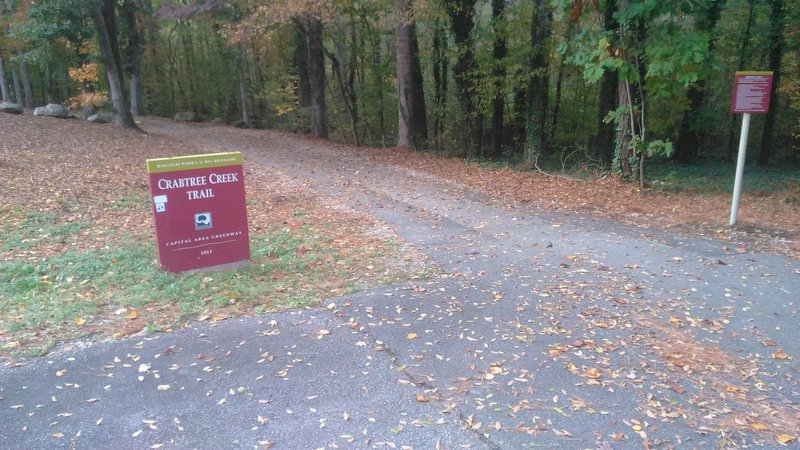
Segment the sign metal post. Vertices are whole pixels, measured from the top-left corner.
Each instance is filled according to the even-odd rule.
[[[773,76],[771,71],[740,71],[735,73],[732,99],[730,113],[743,113],[742,126],[739,145],[729,224],[733,226],[736,222],[742,185],[751,113],[766,113],[769,109]]]

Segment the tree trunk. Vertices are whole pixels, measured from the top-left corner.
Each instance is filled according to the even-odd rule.
[[[597,123],[598,131],[595,141],[595,154],[605,166],[613,161],[615,141],[615,131],[613,122],[606,123],[604,119],[608,113],[616,109],[619,81],[617,72],[613,70],[605,70],[601,78],[600,89],[598,119]],[[619,24],[614,16],[618,7],[616,0],[606,0],[603,13],[604,19],[604,27],[612,52],[615,50],[619,28]]]
[[[625,80],[619,80],[617,89],[618,97],[618,105],[625,108],[625,112],[620,116],[616,134],[616,145],[618,146],[619,158],[619,169],[623,178],[630,179],[633,174],[633,169],[631,163],[634,152],[631,143],[634,131],[634,126],[632,110],[632,102],[629,83]]]
[[[371,19],[367,18],[366,14],[362,8],[360,14],[363,25],[370,30],[369,35],[371,51],[372,72],[375,76],[375,82],[377,86],[378,100],[378,120],[381,139],[381,145],[383,148],[387,147],[386,137],[385,114],[385,108],[384,89],[385,79],[381,67],[381,63],[380,38],[371,25]]]
[[[398,131],[397,146],[419,149],[427,146],[428,133],[422,74],[419,58],[419,50],[416,35],[416,30],[412,7],[412,0],[396,0],[398,19],[396,30],[396,64],[398,99]]]
[[[700,143],[700,132],[702,113],[702,108],[705,102],[706,92],[706,79],[702,78],[688,88],[687,95],[689,109],[684,112],[676,145],[674,157],[677,162],[689,164],[695,161]],[[715,41],[712,35],[714,27],[720,16],[723,0],[709,0],[700,12],[696,27],[700,31],[709,35],[708,56],[713,54]]]
[[[22,82],[25,100],[25,104],[24,106],[28,109],[34,109],[34,102],[32,85],[28,68],[26,61],[20,61],[19,65],[21,80]]]
[[[763,165],[767,164],[775,152],[775,145],[774,130],[775,118],[778,107],[777,91],[779,86],[781,74],[781,64],[785,42],[783,34],[784,22],[784,0],[772,0],[772,4],[770,16],[770,28],[768,37],[769,53],[769,68],[773,73],[773,80],[770,103],[770,108],[766,114],[758,159],[758,164]]]
[[[51,65],[49,61],[45,61],[42,68],[44,81],[43,83],[44,87],[44,93],[45,103],[49,104],[55,102],[54,86],[52,76],[52,72]]]
[[[125,67],[128,75],[131,95],[130,98],[130,109],[133,116],[137,116],[143,113],[143,104],[142,100],[143,96],[141,81],[141,61],[143,53],[143,34],[136,20],[136,4],[134,0],[124,0],[122,6],[120,15],[125,24],[127,30],[128,46],[128,60]]]
[[[10,93],[5,74],[5,68],[4,59],[0,53],[0,93],[2,96],[2,102],[11,102]]]
[[[456,86],[456,93],[467,128],[465,135],[468,137],[466,153],[471,156],[477,154],[483,143],[483,117],[479,110],[477,90],[477,81],[475,53],[472,31],[474,27],[474,20],[476,0],[445,0],[444,5],[451,20],[451,28],[457,48],[457,59],[452,71]]]
[[[338,57],[332,53],[325,51],[332,64],[332,68],[337,82],[337,86],[348,114],[354,146],[360,146],[360,140],[357,128],[358,115],[356,102],[354,98],[354,89],[351,78],[346,83],[342,71],[342,65],[341,61],[342,53],[340,52]]]
[[[114,123],[118,126],[129,128],[138,129],[131,114],[122,81],[122,68],[116,32],[116,25],[113,0],[98,0],[93,3],[90,12],[97,32],[99,47],[107,74],[114,112]]]
[[[322,37],[323,28],[320,18],[310,14],[293,17],[294,24],[304,33],[307,41],[308,53],[307,57],[309,72],[309,81],[311,93],[311,134],[318,137],[324,138],[328,137],[327,117],[325,95],[326,81],[324,57],[325,59]]]
[[[11,74],[12,72],[12,83],[14,87],[15,99],[15,103],[21,107],[24,103],[23,94],[21,84],[19,78],[18,72],[16,69],[12,69]]]
[[[306,108],[311,106],[311,89],[309,76],[308,57],[308,44],[306,35],[300,29],[296,27],[294,31],[295,45],[294,60],[298,78],[297,93],[300,107]]]
[[[236,54],[237,72],[239,80],[239,92],[240,106],[243,125],[249,129],[251,126],[248,110],[247,99],[247,73],[245,65],[245,53],[242,43],[238,44],[236,49],[237,53]]]
[[[529,161],[533,161],[537,158],[548,154],[547,115],[549,97],[548,48],[548,42],[550,35],[550,13],[547,0],[535,0],[531,28],[531,45],[533,49],[530,62],[530,71],[531,75],[529,79],[526,121],[526,156]]]
[[[442,147],[442,136],[444,132],[444,121],[446,113],[446,107],[448,86],[447,41],[447,36],[445,27],[440,20],[437,19],[434,24],[432,48],[432,58],[434,85],[434,137],[435,147],[440,151]]]
[[[548,135],[552,141],[556,135],[560,112],[564,74],[566,65],[564,56],[562,56],[559,62],[558,71],[552,116]],[[571,40],[574,32],[574,22],[570,20],[567,26],[565,36],[568,42]]]
[[[492,0],[492,27],[494,35],[493,52],[492,54],[494,66],[493,71],[493,86],[491,144],[491,157],[498,158],[502,156],[504,141],[505,84],[506,71],[504,58],[507,56],[507,46],[505,32],[505,22],[504,11],[506,0]]]

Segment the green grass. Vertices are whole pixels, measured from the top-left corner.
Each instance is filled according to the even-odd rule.
[[[736,167],[735,163],[721,162],[687,166],[667,163],[652,164],[645,168],[647,179],[654,188],[666,192],[677,192],[689,190],[704,193],[732,192]],[[782,167],[761,167],[749,162],[744,169],[743,190],[748,192],[771,193],[784,191],[800,186],[800,168]]]
[[[203,312],[214,312],[223,310],[264,312],[275,309],[308,307],[334,294],[354,292],[357,288],[350,279],[364,272],[367,265],[373,265],[377,273],[382,272],[383,248],[345,254],[330,245],[331,238],[323,232],[307,227],[294,231],[282,228],[251,236],[251,264],[238,269],[224,272],[184,274],[167,273],[158,267],[154,242],[121,241],[117,247],[82,252],[68,251],[33,262],[13,260],[0,263],[0,331],[20,336],[31,335],[45,329],[66,338],[81,335],[81,326],[75,321],[87,320],[86,324],[114,320],[113,311],[123,308],[143,309],[160,306],[177,309],[177,317],[171,317],[173,324]],[[36,216],[30,220],[39,220],[51,227],[53,218]],[[161,325],[149,322],[145,327],[150,332],[159,330]],[[396,274],[397,279],[409,274]]]
[[[69,237],[90,226],[85,222],[75,222],[61,223],[59,214],[52,212],[25,212],[14,210],[3,215],[3,224],[0,228],[0,248],[5,251],[24,250],[39,244],[54,243],[62,243]]]

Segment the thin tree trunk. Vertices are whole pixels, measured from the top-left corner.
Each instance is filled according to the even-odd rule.
[[[24,106],[28,109],[34,109],[34,101],[32,85],[28,68],[26,61],[20,61],[19,65],[21,80],[22,82],[25,100],[25,104]]]
[[[5,68],[4,59],[0,53],[0,95],[2,95],[2,102],[11,102],[10,93],[7,83],[5,72]]]
[[[619,80],[618,85],[618,105],[625,108],[625,113],[621,114],[617,128],[616,139],[619,155],[619,167],[621,175],[626,179],[630,179],[633,173],[631,162],[634,151],[631,147],[631,142],[634,131],[634,125],[632,109],[632,100],[630,94],[630,86],[628,82],[624,80]]]
[[[113,0],[102,0],[102,2],[95,2],[91,8],[91,14],[97,33],[100,50],[107,74],[114,112],[114,123],[121,127],[138,129],[131,114],[122,81],[122,67],[117,39]]]
[[[123,0],[120,17],[125,23],[128,33],[128,52],[129,52],[127,64],[125,65],[129,80],[131,96],[130,97],[130,108],[133,116],[138,116],[143,113],[143,104],[142,99],[143,95],[141,81],[141,62],[143,51],[143,34],[136,20],[136,3],[132,0]]]
[[[43,64],[43,71],[44,83],[43,83],[45,90],[44,95],[45,99],[45,103],[49,104],[55,101],[54,87],[53,82],[52,71],[50,62],[46,61]]]
[[[345,108],[348,114],[354,146],[360,146],[360,141],[357,129],[357,111],[354,106],[356,106],[348,92],[350,88],[345,83],[342,72],[341,62],[339,58],[331,53],[326,51],[328,57],[332,63],[332,67],[337,83],[338,89],[342,97]]]
[[[446,114],[446,107],[448,84],[447,43],[447,37],[446,30],[440,19],[437,19],[434,24],[432,50],[434,86],[434,138],[436,149],[441,151],[442,147],[442,138],[444,131],[444,121]]]
[[[617,104],[619,79],[617,71],[608,69],[603,72],[600,84],[599,108],[597,121],[598,133],[595,140],[595,155],[600,158],[603,165],[611,164],[614,155],[615,137],[614,123],[604,121],[608,113],[615,109]],[[619,24],[614,16],[618,7],[617,0],[606,0],[603,13],[604,21],[604,28],[611,48],[615,49],[617,45],[617,35],[619,31]]]
[[[494,35],[493,51],[492,55],[493,59],[493,86],[491,144],[491,157],[496,158],[501,157],[503,151],[504,141],[505,83],[506,71],[504,58],[507,56],[507,46],[505,32],[505,22],[504,11],[506,0],[492,0],[492,27]]]
[[[300,107],[311,107],[311,89],[309,77],[308,58],[308,49],[307,36],[296,27],[294,31],[295,45],[294,60],[298,78],[297,93]]]
[[[552,140],[554,139],[556,132],[559,118],[561,103],[563,78],[566,65],[563,57],[559,61],[558,71],[552,116],[550,127],[548,134]],[[570,21],[567,26],[566,35],[567,42],[570,40],[574,31],[574,22]]]
[[[550,35],[550,13],[547,0],[535,0],[534,5],[533,17],[531,25],[531,45],[533,49],[529,68],[531,72],[528,89],[528,104],[526,118],[526,155],[528,160],[532,161],[539,157],[548,156],[547,115],[549,96],[548,49],[548,42]]]
[[[384,77],[381,68],[381,58],[379,38],[377,37],[374,29],[371,25],[363,9],[361,11],[361,19],[365,27],[368,27],[371,51],[372,65],[372,70],[375,76],[375,82],[377,86],[378,98],[378,118],[381,141],[381,145],[384,149],[387,145],[386,138],[385,118]]]
[[[192,32],[188,25],[184,25],[186,35],[181,35],[183,54],[186,69],[185,74],[185,79],[187,94],[186,103],[199,119],[201,113],[199,99],[197,92],[196,84],[198,80],[197,74],[195,67],[194,46],[192,36]]]
[[[319,18],[310,14],[293,17],[294,24],[304,33],[307,40],[308,54],[309,79],[311,91],[311,135],[323,138],[328,138],[327,113],[325,95],[326,81],[324,57],[325,59],[322,37],[323,26]]]
[[[474,21],[476,0],[445,0],[444,5],[451,20],[451,28],[457,48],[457,55],[456,62],[453,68],[453,75],[456,86],[456,93],[466,125],[465,135],[468,139],[466,153],[470,155],[476,155],[483,144],[483,117],[479,110],[478,97],[476,90],[478,83],[476,71],[477,64],[475,58],[474,40],[472,34],[474,26]]]
[[[776,113],[778,108],[778,104],[777,91],[780,83],[781,73],[781,64],[785,43],[783,34],[784,22],[784,0],[772,0],[772,4],[770,18],[770,26],[768,42],[769,48],[769,68],[773,73],[773,80],[770,103],[770,108],[766,114],[758,159],[758,165],[766,165],[775,153],[775,142],[774,129]]]
[[[419,58],[419,52],[411,0],[397,0],[396,5],[398,16],[398,22],[396,28],[396,39],[398,102],[398,132],[397,147],[426,148],[428,136],[422,74]]]
[[[246,77],[247,73],[245,65],[245,54],[242,44],[238,44],[237,47],[236,59],[239,85],[239,89],[240,105],[243,125],[249,129],[251,126],[248,110],[247,101],[247,90],[246,85],[247,81]]]
[[[12,83],[14,87],[15,97],[15,103],[21,107],[24,103],[23,94],[18,72],[16,69],[12,69]]]

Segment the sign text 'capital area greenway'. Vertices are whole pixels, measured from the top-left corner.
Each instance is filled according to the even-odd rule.
[[[218,270],[236,267],[248,263],[250,256],[242,159],[241,152],[209,154],[147,160],[153,214],[155,219],[159,259],[163,268],[172,272],[180,272],[202,270]]]

